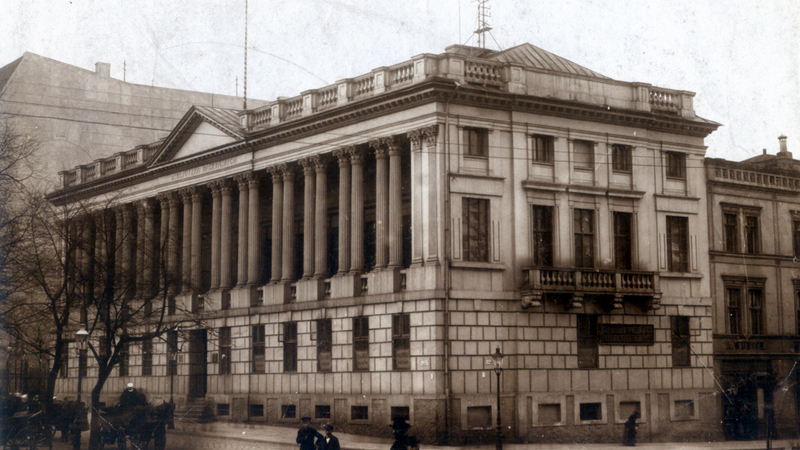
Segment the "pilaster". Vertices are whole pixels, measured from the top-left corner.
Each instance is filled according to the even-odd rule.
[[[232,201],[233,187],[229,180],[222,180],[220,184],[221,197],[220,226],[220,230],[219,234],[220,238],[220,288],[224,290],[232,287],[233,283],[231,271],[231,264],[233,252],[232,245],[232,215]]]
[[[350,161],[349,154],[355,149],[351,146],[334,151],[334,157],[337,157],[339,168],[339,204],[338,253],[338,275],[346,274],[350,267],[350,224],[351,216],[350,212],[351,204],[350,198],[351,190],[351,178]]]
[[[328,188],[327,181],[327,160],[322,157],[317,157],[314,161],[314,165],[316,177],[315,211],[314,244],[315,248],[314,253],[314,277],[319,279],[327,277],[328,272],[328,240],[327,197]]]
[[[364,213],[363,208],[364,203],[363,194],[363,154],[355,148],[350,148],[351,176],[351,232],[351,256],[350,274],[357,275],[363,273],[364,269],[363,240]]]
[[[375,153],[376,175],[376,220],[375,224],[376,230],[376,264],[375,269],[379,270],[388,267],[389,258],[388,221],[389,223],[388,198],[389,181],[388,170],[388,151],[386,147],[384,139],[377,139],[369,142],[369,146],[374,149]]]
[[[283,180],[283,209],[282,260],[282,272],[281,281],[288,283],[295,281],[294,265],[295,249],[294,199],[294,185],[295,171],[294,167],[287,164],[282,164],[281,169]]]
[[[304,175],[303,226],[304,239],[303,240],[303,270],[302,279],[308,279],[314,275],[315,231],[315,166],[317,157],[313,156],[300,160]]]
[[[272,206],[272,238],[271,261],[271,283],[276,283],[281,280],[282,262],[283,213],[283,186],[282,173],[279,166],[274,166],[267,169],[271,176],[273,185]]]

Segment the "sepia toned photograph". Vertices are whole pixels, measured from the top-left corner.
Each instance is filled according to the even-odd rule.
[[[583,0],[372,0],[6,0],[0,4],[0,401],[0,443],[4,450],[435,450],[608,449],[631,446],[658,449],[800,449],[800,161],[800,78],[800,4],[795,1]]]

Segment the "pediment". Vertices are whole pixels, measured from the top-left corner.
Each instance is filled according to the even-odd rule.
[[[237,111],[214,108],[193,106],[170,133],[151,162],[151,166],[198,155],[219,147],[241,140],[243,135],[238,119]]]

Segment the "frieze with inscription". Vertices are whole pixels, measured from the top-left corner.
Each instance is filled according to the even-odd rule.
[[[598,339],[600,344],[623,345],[654,345],[654,325],[636,325],[614,324],[598,324],[598,325]]]
[[[172,175],[171,180],[176,181],[200,175],[204,173],[228,167],[234,165],[238,162],[236,157],[232,157],[211,163],[181,171]]]

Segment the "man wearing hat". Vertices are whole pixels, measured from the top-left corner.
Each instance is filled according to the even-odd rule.
[[[332,432],[334,428],[332,424],[325,424],[324,427],[325,432],[325,436],[321,438],[317,441],[318,449],[321,450],[340,450],[338,438],[333,435]]]
[[[407,436],[407,431],[411,426],[402,418],[397,417],[393,419],[392,427],[395,440],[390,450],[406,450],[410,447],[416,449],[418,444],[416,436]]]
[[[303,417],[301,420],[301,427],[297,434],[296,443],[300,445],[300,450],[316,450],[316,444],[324,437],[311,426],[311,417]]]
[[[133,383],[128,383],[126,388],[120,396],[119,403],[120,407],[126,408],[136,406],[146,406],[146,396],[135,389]]]

